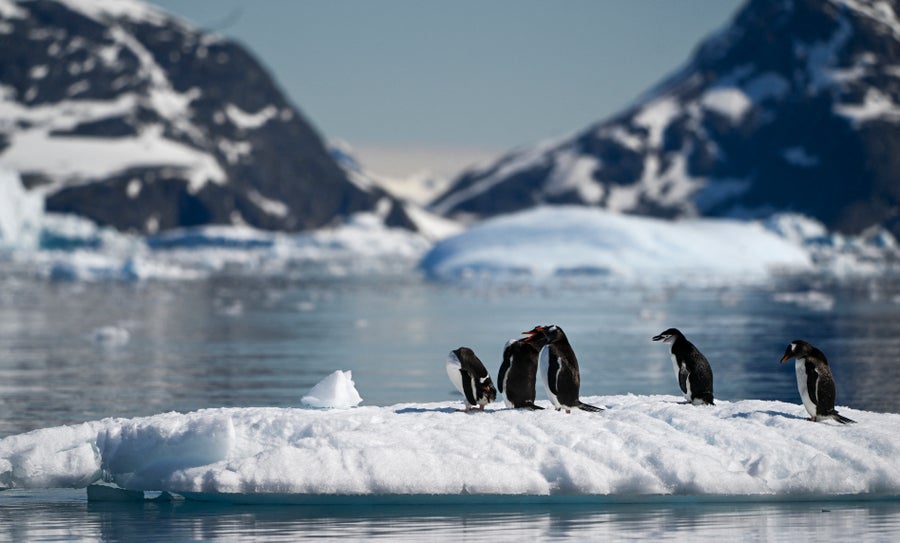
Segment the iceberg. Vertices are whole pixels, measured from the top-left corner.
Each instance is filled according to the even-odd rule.
[[[900,246],[889,232],[877,228],[852,237],[828,232],[820,222],[795,214],[779,214],[762,221],[699,218],[671,221],[616,213],[601,209],[576,206],[545,206],[484,221],[458,233],[462,225],[446,222],[414,208],[407,209],[423,232],[387,227],[380,213],[355,213],[341,223],[310,232],[292,233],[264,231],[241,225],[215,225],[173,230],[145,237],[119,232],[76,216],[44,212],[42,193],[24,190],[18,174],[0,171],[0,263],[14,271],[52,280],[101,281],[196,280],[218,275],[331,277],[402,274],[421,271],[431,279],[454,281],[505,279],[532,281],[587,278],[677,283],[702,281],[706,283],[760,282],[782,274],[830,274],[838,278],[881,275],[896,271],[900,258]]]
[[[544,206],[484,221],[462,233],[436,243],[420,262],[420,267],[430,278],[451,281],[491,279],[542,280],[577,276],[611,278],[616,280],[676,283],[703,281],[760,282],[777,275],[823,273],[844,277],[886,273],[897,256],[896,243],[887,231],[877,231],[853,239],[830,233],[817,221],[795,214],[780,214],[763,221],[699,218],[674,221],[614,213],[603,209],[574,206]]]
[[[348,408],[357,406],[362,400],[352,379],[352,372],[337,370],[315,385],[307,394],[301,398],[301,403],[310,407],[327,408]]]
[[[486,221],[457,236],[440,241],[423,259],[421,267],[430,277],[449,280],[481,276],[524,276],[538,279],[574,275],[594,275],[624,278],[704,277],[763,278],[778,270],[811,271],[813,262],[801,247],[755,222],[715,219],[696,219],[673,221],[618,214],[599,209],[573,206],[546,206]]]
[[[133,419],[112,418],[39,430],[0,439],[0,489],[82,488],[102,480],[130,491],[163,491],[189,498],[247,503],[420,503],[427,500],[445,503],[542,503],[641,499],[780,500],[833,498],[850,499],[898,499],[900,489],[900,415],[860,411],[841,406],[840,411],[859,422],[853,426],[808,422],[802,405],[763,400],[717,401],[717,406],[688,406],[673,396],[614,395],[584,398],[592,404],[608,407],[603,413],[512,410],[494,402],[483,412],[460,413],[454,401],[330,410],[295,408],[212,408],[189,413],[168,413]]]
[[[44,204],[43,197],[27,191],[23,186],[19,174],[0,168],[0,248],[6,247],[32,249],[37,246],[40,235],[40,228],[44,211]]]
[[[343,224],[310,232],[293,234],[263,231],[244,226],[211,226],[174,230],[145,238],[116,231],[76,216],[50,213],[23,216],[12,214],[0,216],[0,249],[11,248],[14,261],[27,273],[53,280],[97,282],[101,281],[194,280],[225,274],[256,276],[263,275],[289,275],[299,269],[308,276],[320,273],[331,277],[372,272],[393,273],[410,270],[432,244],[421,235],[404,229],[387,227],[373,214],[358,214],[348,218]],[[43,200],[38,197],[37,201],[42,212]],[[0,214],[5,210],[0,200]]]

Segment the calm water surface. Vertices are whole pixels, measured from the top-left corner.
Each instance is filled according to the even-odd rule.
[[[97,283],[46,282],[15,276],[0,278],[0,436],[110,416],[130,417],[225,406],[298,406],[301,395],[334,369],[351,370],[358,389],[368,406],[455,399],[442,364],[448,351],[462,345],[472,347],[495,376],[504,342],[539,323],[562,325],[581,360],[583,395],[677,393],[667,348],[648,339],[668,327],[677,326],[708,356],[716,374],[716,398],[783,400],[800,405],[792,366],[778,364],[787,344],[798,337],[812,342],[828,355],[837,381],[838,404],[875,411],[900,413],[900,283],[890,279],[838,285],[825,281],[780,281],[761,287],[714,287],[698,289],[652,285],[617,287],[584,284],[531,287],[465,288],[427,283],[413,276],[326,279],[218,278],[195,282]],[[900,530],[900,507],[897,503],[697,504],[617,504],[513,508],[340,508],[219,506],[187,503],[138,505],[88,504],[82,491],[8,492],[0,492],[0,540],[137,540],[153,534],[153,540],[295,540],[299,537],[411,540],[485,537],[496,540],[597,538],[675,540],[748,539],[848,539],[893,540]]]
[[[226,506],[187,502],[156,504],[87,503],[82,493],[57,491],[50,497],[22,491],[0,500],[0,541],[60,541],[79,540],[102,541],[295,541],[301,539],[403,541],[575,541],[722,541],[724,537],[744,541],[895,541],[900,529],[900,504],[893,502],[809,502],[770,504],[736,503],[714,504],[618,504],[505,507],[452,506],[440,508],[427,506],[318,508],[305,506]]]

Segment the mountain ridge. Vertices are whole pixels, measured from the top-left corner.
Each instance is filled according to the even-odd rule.
[[[900,108],[900,23],[895,5],[871,0],[751,0],[739,9],[731,23],[700,43],[686,63],[640,96],[623,111],[564,138],[513,150],[488,166],[463,172],[431,205],[434,211],[447,216],[474,220],[546,204],[576,204],[602,207],[613,211],[671,218],[699,216],[757,218],[779,211],[799,212],[816,218],[834,230],[852,234],[878,225],[900,234],[900,186],[894,182],[900,170]]]
[[[266,69],[239,43],[199,30],[153,6],[134,0],[35,0],[25,3],[0,0],[0,165],[19,172],[28,188],[45,194],[47,211],[77,214],[119,230],[144,233],[208,224],[235,224],[270,230],[299,231],[330,225],[357,212],[380,210],[388,225],[416,229],[399,201],[376,186],[360,186],[335,162],[314,127],[290,104]]]

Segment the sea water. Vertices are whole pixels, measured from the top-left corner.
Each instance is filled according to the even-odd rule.
[[[793,339],[806,339],[827,353],[837,382],[837,404],[880,412],[900,412],[900,379],[894,367],[900,351],[900,283],[886,279],[839,282],[821,279],[778,279],[754,286],[614,285],[601,280],[469,286],[428,282],[413,273],[370,276],[267,278],[222,275],[193,281],[89,282],[50,281],[18,275],[0,277],[0,436],[112,416],[131,417],[212,407],[249,406],[300,407],[300,398],[317,382],[337,369],[350,370],[365,406],[461,399],[445,376],[445,354],[460,346],[471,346],[495,376],[504,342],[539,323],[562,325],[580,358],[584,394],[678,394],[666,346],[649,340],[667,327],[677,326],[707,355],[715,373],[715,397],[730,400],[755,398],[800,404],[792,364],[778,364],[785,348]],[[818,538],[893,540],[900,531],[900,505],[893,501],[750,502],[679,499],[548,505],[375,507],[245,506],[172,502],[132,504],[88,503],[84,491],[0,491],[0,540],[137,540],[247,539],[294,540],[307,535],[329,539],[454,540],[484,537],[500,540],[598,538],[676,540]]]

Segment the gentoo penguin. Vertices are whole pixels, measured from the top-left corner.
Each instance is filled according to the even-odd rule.
[[[838,414],[834,407],[835,403],[835,385],[832,373],[824,353],[807,342],[800,340],[796,340],[787,347],[781,363],[795,357],[795,369],[798,388],[803,404],[810,416],[810,421],[821,421],[827,419],[832,419],[843,424],[856,422]]]
[[[672,344],[671,351],[671,356],[675,372],[680,388],[688,402],[697,405],[705,404],[714,406],[713,395],[713,374],[709,363],[704,355],[676,328],[671,328],[652,338],[653,341],[661,341]]]
[[[506,344],[503,353],[503,357],[498,376],[498,389],[504,396],[505,405],[511,408],[524,408],[534,410],[544,409],[534,403],[536,394],[535,389],[539,350],[538,346],[525,340],[510,339]]]
[[[539,355],[539,369],[548,397],[557,410],[565,409],[566,413],[570,413],[572,408],[576,408],[592,412],[603,411],[603,408],[583,403],[579,400],[580,375],[577,358],[562,329],[556,325],[537,326],[530,331],[523,333],[530,336],[524,340],[530,342],[537,342],[542,345]]]
[[[495,400],[496,396],[496,390],[486,369],[481,361],[470,348],[462,347],[450,352],[446,362],[446,367],[449,378],[459,392],[464,395],[466,405],[465,412],[476,406],[483,411],[485,405]]]

